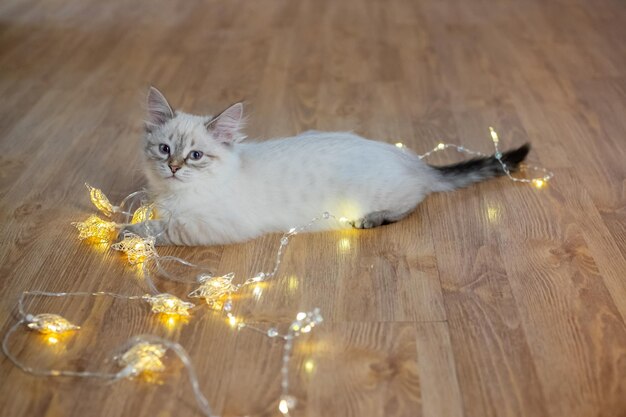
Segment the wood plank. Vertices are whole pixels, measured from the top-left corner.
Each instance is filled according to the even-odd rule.
[[[626,9],[620,0],[496,1],[328,0],[204,1],[6,0],[0,4],[0,260],[0,328],[4,333],[15,321],[15,301],[23,290],[147,292],[146,286],[120,254],[79,242],[71,224],[93,212],[82,183],[86,181],[101,188],[115,201],[144,185],[139,164],[143,102],[148,84],[159,86],[177,108],[198,113],[216,113],[235,101],[245,100],[250,139],[288,136],[308,129],[348,130],[424,152],[444,140],[487,152],[492,150],[486,126],[496,126],[504,148],[532,141],[530,160],[555,170],[557,175],[547,188],[537,190],[502,179],[450,193],[431,196],[404,221],[375,230],[301,235],[292,240],[275,281],[242,293],[236,312],[263,327],[288,324],[296,312],[319,305],[327,321],[297,343],[291,374],[299,404],[294,415],[467,417],[510,416],[626,416],[626,298],[625,125]],[[202,389],[219,415],[279,416],[281,342],[247,330],[233,331],[219,315],[199,307],[190,321],[170,327],[147,313],[145,305],[102,299],[36,300],[33,311],[55,311],[83,325],[81,332],[52,346],[35,334],[19,331],[10,342],[14,352],[29,365],[116,370],[110,355],[130,335],[153,332],[179,341],[188,351],[199,374]],[[10,416],[200,416],[182,364],[169,356],[162,385],[133,380],[110,385],[71,378],[37,378],[20,372],[0,356],[0,410]],[[184,257],[217,273],[236,272],[238,281],[272,267],[278,236],[272,235],[241,244],[203,248],[161,248],[160,253]],[[194,285],[155,280],[160,288],[183,297]],[[431,163],[449,163],[460,155],[434,156]]]

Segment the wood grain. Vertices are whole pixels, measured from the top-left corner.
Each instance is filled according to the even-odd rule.
[[[291,374],[299,404],[294,415],[325,416],[487,417],[492,416],[626,416],[626,71],[626,8],[620,0],[496,1],[346,0],[182,1],[6,0],[0,4],[0,223],[0,326],[4,332],[16,321],[15,300],[23,290],[146,292],[145,286],[119,254],[79,242],[70,224],[92,212],[83,183],[98,185],[115,201],[145,184],[138,166],[143,102],[149,83],[161,88],[176,107],[198,113],[216,113],[235,101],[246,100],[249,137],[261,139],[294,134],[308,129],[349,130],[390,142],[401,141],[421,153],[442,140],[489,152],[487,126],[495,126],[505,147],[532,141],[530,160],[554,169],[557,175],[547,188],[538,190],[500,179],[447,194],[431,195],[407,220],[375,230],[310,234],[293,239],[277,280],[241,297],[239,312],[262,326],[289,322],[296,312],[319,305],[326,318],[323,326],[297,342]],[[32,366],[98,370],[115,369],[110,354],[130,336],[149,332],[179,341],[190,352],[204,392],[218,414],[279,416],[281,343],[253,332],[233,331],[218,315],[200,308],[189,322],[169,327],[135,303],[88,298],[34,301],[29,312],[57,312],[82,325],[81,332],[52,346],[32,333],[18,332],[9,344],[18,357]],[[9,416],[200,416],[182,366],[171,357],[161,385],[131,380],[108,386],[95,381],[39,378],[24,374],[0,358],[0,410]],[[235,272],[239,279],[271,266],[279,237],[272,235],[238,245],[204,248],[165,248],[162,252],[202,263],[218,273]],[[191,287],[158,281],[164,290],[183,296]],[[432,159],[440,163],[455,161],[455,154]]]

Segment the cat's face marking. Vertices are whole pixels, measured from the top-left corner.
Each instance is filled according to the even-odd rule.
[[[244,138],[240,132],[242,125],[242,107],[240,103],[233,105],[216,117],[197,116],[173,111],[162,94],[156,89],[152,87],[148,96],[148,119],[146,123],[146,136],[144,152],[146,157],[149,179],[170,189],[177,183],[191,183],[214,175],[220,167],[220,163],[233,152],[232,145]]]
[[[202,117],[189,115],[179,112],[170,120],[158,128],[146,133],[146,139],[145,152],[149,167],[162,180],[189,182],[206,174],[210,165],[217,161],[222,154],[226,151],[225,146],[215,140],[205,127],[206,119]]]

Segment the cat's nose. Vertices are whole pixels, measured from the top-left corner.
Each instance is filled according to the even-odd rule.
[[[181,167],[180,165],[170,164],[168,164],[171,171],[174,175]]]

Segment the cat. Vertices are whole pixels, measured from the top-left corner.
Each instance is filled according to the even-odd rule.
[[[408,215],[431,192],[448,191],[504,174],[502,167],[495,157],[484,157],[446,166],[430,166],[410,151],[387,143],[365,139],[353,133],[309,131],[294,137],[257,142],[245,141],[242,103],[234,104],[215,117],[193,115],[173,110],[161,92],[152,86],[148,93],[144,143],[145,169],[149,191],[162,218],[137,225],[128,225],[125,230],[144,236],[158,233],[156,245],[212,245],[245,241],[270,232],[284,232],[326,212],[332,213],[337,219],[345,216],[347,223],[332,219],[316,223],[314,230],[325,230],[349,227],[367,229],[398,221]],[[513,172],[529,153],[529,143],[501,155],[502,160]]]

